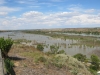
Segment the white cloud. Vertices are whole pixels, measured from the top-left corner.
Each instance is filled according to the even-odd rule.
[[[5,16],[9,13],[6,12],[0,12],[0,16]]]
[[[75,26],[73,27],[77,26],[82,27],[87,27],[96,26],[96,27],[100,25],[100,16],[99,12],[98,14],[91,14],[78,12],[74,11],[68,12],[62,12],[47,14],[41,13],[43,12],[34,11],[30,11],[25,13],[23,13],[18,19],[16,16],[12,17],[7,17],[3,19],[0,19],[0,24],[1,22],[0,26],[1,24],[0,28],[3,28],[3,26],[5,30],[5,28],[8,29],[33,29],[38,28],[36,29],[41,28],[48,28],[52,27],[50,28],[65,27],[71,27]]]
[[[87,13],[94,13],[95,11],[95,9],[90,9],[85,11]]]
[[[96,10],[96,9],[83,9],[83,8],[80,8],[80,6],[79,5],[76,5],[76,6],[75,5],[72,5],[71,7],[68,8],[68,10],[70,10],[71,12],[80,12],[80,13],[85,13],[85,14],[94,14],[100,12],[100,10]],[[73,7],[74,6],[74,7]]]
[[[4,6],[0,6],[0,11],[7,12],[11,12],[20,10],[20,8],[13,8]]]
[[[24,12],[23,17],[30,18],[34,18],[41,17],[43,14],[40,12],[35,11],[31,11],[26,13],[25,14]]]
[[[0,16],[5,16],[9,14],[11,12],[13,12],[21,10],[21,8],[15,8],[11,7],[13,8],[5,6],[0,6]]]

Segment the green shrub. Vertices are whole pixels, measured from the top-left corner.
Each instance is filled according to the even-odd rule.
[[[0,48],[2,53],[2,57],[5,57],[3,58],[8,57],[8,52],[9,52],[11,47],[13,43],[13,42],[9,37],[8,39],[0,38]]]
[[[93,70],[97,70],[95,71],[99,70],[99,62],[100,62],[99,58],[95,55],[91,55],[91,64],[93,64],[89,67]]]
[[[79,61],[84,62],[86,59],[86,55],[84,55],[80,53],[77,54],[73,56],[73,57],[78,59]]]
[[[43,51],[44,48],[43,45],[39,44],[38,43],[37,48],[38,50]]]
[[[64,54],[66,52],[64,50],[60,50],[59,52],[58,50],[58,54]]]
[[[56,54],[57,54],[59,47],[57,46],[51,45],[50,47],[51,53]]]

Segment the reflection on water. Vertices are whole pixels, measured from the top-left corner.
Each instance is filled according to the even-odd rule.
[[[71,40],[67,39],[66,40],[60,39],[56,39],[49,36],[39,35],[35,34],[31,34],[19,32],[2,32],[1,34],[0,32],[0,37],[8,38],[9,37],[15,40],[16,39],[22,39],[31,40],[30,45],[35,45],[37,43],[44,43],[42,44],[46,45],[44,49],[44,51],[49,51],[50,49],[50,45],[60,46],[59,47],[60,50],[65,50],[66,53],[70,55],[74,55],[78,53],[81,53],[86,55],[89,56],[89,53],[95,50],[98,50],[100,47],[91,47],[84,45],[78,45],[76,44],[80,41],[75,40]],[[24,42],[23,44],[25,44]]]

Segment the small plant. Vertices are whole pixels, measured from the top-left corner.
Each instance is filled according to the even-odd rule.
[[[46,62],[46,58],[41,56],[41,57],[38,58],[37,61],[44,62]]]
[[[43,45],[39,44],[38,43],[37,48],[38,50],[43,51],[44,48]]]

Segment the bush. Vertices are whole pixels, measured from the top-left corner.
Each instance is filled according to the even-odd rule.
[[[99,58],[95,55],[91,55],[91,62],[92,66],[91,64],[90,68],[97,71],[99,68],[99,62],[100,62]]]
[[[84,55],[80,53],[77,54],[73,56],[73,57],[78,59],[79,61],[84,62],[86,59],[86,55]]]
[[[90,68],[89,70],[93,75],[97,75],[97,72],[94,70]]]
[[[63,58],[59,57],[54,57],[52,60],[52,64],[57,67],[62,68],[64,65],[62,61],[60,60]]]
[[[51,45],[50,47],[51,53],[56,54],[57,54],[59,47],[57,46]]]
[[[66,52],[64,50],[60,50],[59,52],[58,50],[58,54],[64,54]]]
[[[44,48],[43,45],[39,44],[38,43],[37,48],[38,50],[43,51]]]
[[[8,52],[9,52],[11,47],[13,43],[13,42],[9,37],[8,39],[0,38],[0,48],[2,53],[2,57],[5,57],[3,58],[8,57]]]

